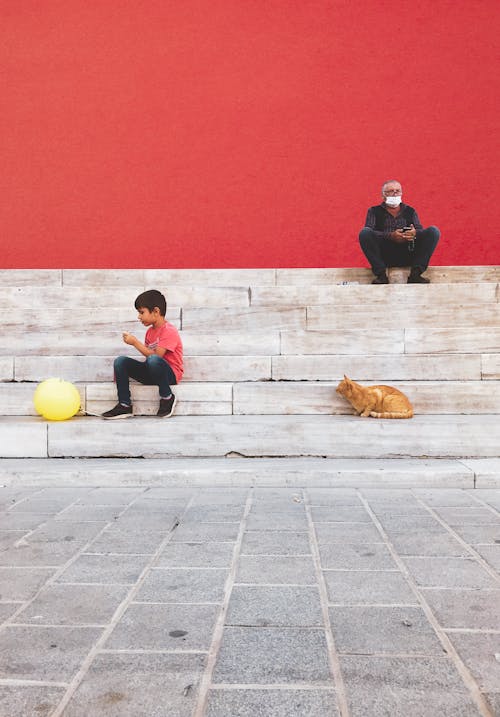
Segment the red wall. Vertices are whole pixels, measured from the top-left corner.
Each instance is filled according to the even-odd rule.
[[[442,240],[434,256],[434,264],[500,264],[500,234],[498,213],[500,110],[498,76],[500,64],[500,4],[494,0],[171,0],[0,0],[1,65],[5,70],[0,117],[2,267],[7,268],[365,266],[356,238],[368,206],[378,202],[381,181],[397,177],[403,184],[406,201],[416,207],[424,224],[436,223],[442,230]]]

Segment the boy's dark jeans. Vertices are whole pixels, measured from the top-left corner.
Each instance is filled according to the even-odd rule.
[[[361,247],[372,268],[373,274],[378,275],[388,267],[400,267],[405,266],[418,267],[424,272],[427,268],[440,237],[440,231],[436,226],[431,226],[426,229],[417,231],[415,242],[415,248],[414,252],[408,252],[407,243],[396,243],[389,239],[377,236],[373,229],[366,227],[361,230],[359,237]]]
[[[173,370],[170,366],[164,359],[157,355],[150,355],[145,361],[141,361],[125,356],[120,356],[114,360],[114,370],[119,402],[126,405],[131,405],[131,397],[129,385],[129,379],[132,378],[145,385],[158,385],[160,397],[166,398],[171,394],[170,384],[176,385],[177,381]]]

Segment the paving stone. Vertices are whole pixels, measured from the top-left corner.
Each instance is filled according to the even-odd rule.
[[[436,616],[441,626],[446,628],[494,630],[498,629],[499,620],[500,590],[483,589],[479,591],[475,590],[453,589],[440,590],[436,589],[425,589],[425,598]]]
[[[495,693],[487,693],[484,695],[492,711],[493,716],[496,717],[500,714],[500,691]]]
[[[471,491],[447,489],[439,489],[429,490],[415,489],[413,492],[416,497],[422,500],[429,506],[434,507],[438,506],[445,507],[479,507],[475,495],[476,491]]]
[[[0,601],[26,601],[32,598],[37,591],[54,573],[54,569],[26,568],[10,568],[0,567]]]
[[[350,605],[383,604],[416,604],[417,600],[401,572],[372,571],[332,570],[324,570],[323,573],[327,588],[329,602]]]
[[[129,530],[137,532],[143,529],[147,531],[155,531],[167,533],[172,529],[179,519],[181,511],[170,510],[167,512],[155,512],[153,511],[128,509],[125,513],[120,516],[114,521],[114,525],[121,530]]]
[[[321,627],[323,623],[318,587],[292,586],[250,586],[234,585],[231,595],[226,620],[226,625],[239,626],[280,626],[303,627]]]
[[[24,536],[28,532],[25,530],[20,530],[18,531],[0,531],[0,551],[4,550],[14,545],[14,543]]]
[[[338,544],[327,544],[319,546],[322,569],[371,570],[399,570],[388,548],[383,544]]]
[[[123,508],[112,506],[101,506],[73,505],[57,514],[56,521],[69,522],[109,522],[117,520]]]
[[[65,691],[65,687],[28,685],[14,686],[0,685],[0,717],[12,717],[16,716],[29,717],[49,717],[64,695]]]
[[[479,544],[500,544],[500,524],[494,524],[490,525],[471,525],[453,526],[453,531],[459,535],[464,541],[472,545]]]
[[[499,690],[500,686],[500,633],[467,633],[451,632],[447,634],[462,659],[478,683],[480,690],[486,692]]]
[[[372,523],[372,518],[363,506],[349,505],[345,506],[331,506],[313,507],[311,510],[313,521],[317,523],[322,522],[359,522]]]
[[[219,608],[217,605],[190,605],[180,604],[166,605],[132,604],[128,608],[106,643],[105,649],[134,650],[189,650],[208,651],[211,643],[212,633]]]
[[[474,546],[476,551],[482,556],[489,565],[499,573],[500,573],[500,544],[495,545],[480,545]]]
[[[386,532],[390,535],[394,533],[407,532],[424,532],[427,534],[438,534],[446,532],[446,528],[440,524],[437,520],[427,513],[426,515],[410,515],[400,516],[384,515],[378,516],[379,521]]]
[[[205,665],[205,656],[188,654],[102,654],[97,656],[87,674],[64,712],[64,717],[88,717],[92,715],[105,715],[109,717],[180,717],[191,717],[196,701],[199,682]]]
[[[199,524],[193,523],[191,524],[181,524],[175,531],[172,536],[172,542],[188,542],[211,541],[235,541],[238,536],[240,523],[209,523]]]
[[[360,655],[356,656],[341,656],[340,661],[348,700],[349,710],[351,717],[419,717],[437,716],[442,717],[480,717],[480,714],[454,667],[448,659],[431,657],[411,658],[370,657]]]
[[[260,684],[286,684],[286,683],[334,686],[329,669],[325,635],[323,630],[318,629],[242,627],[225,627],[219,654],[215,667],[213,678],[213,683]]]
[[[93,555],[83,554],[64,571],[57,579],[57,583],[134,584],[138,579],[150,557],[146,555],[141,556],[131,555]]]
[[[403,607],[389,606],[343,606],[329,608],[331,623],[337,650],[341,653],[376,654],[387,653],[442,655],[444,650],[421,608],[408,606]]]
[[[308,527],[307,519],[304,509],[299,512],[275,512],[271,511],[267,512],[250,513],[248,517],[246,526],[248,530],[260,530],[264,531],[269,530],[280,530],[305,531]]]
[[[310,554],[311,550],[309,540],[309,534],[305,532],[281,531],[246,531],[243,536],[241,551],[242,554],[251,555],[301,555]]]
[[[412,497],[408,495],[408,499],[405,503],[399,502],[389,503],[376,503],[370,502],[370,506],[373,512],[383,524],[390,519],[405,519],[410,525],[414,520],[417,525],[420,519],[428,519],[432,517],[426,509],[418,503],[413,501]]]
[[[84,544],[93,539],[98,535],[107,524],[106,522],[71,522],[51,520],[30,534],[25,540],[30,544],[48,542],[74,542],[78,544]]]
[[[145,530],[138,532],[136,530],[130,531],[120,528],[115,524],[105,531],[91,543],[86,552],[107,554],[111,553],[124,554],[146,554],[150,555],[154,554],[165,539],[165,533],[163,532]]]
[[[492,524],[497,526],[500,530],[500,515],[496,514],[493,511],[480,507],[474,508],[437,508],[436,512],[443,520],[451,526],[462,526],[471,525],[476,526]]]
[[[224,594],[224,587],[228,571],[220,569],[191,569],[169,568],[157,568],[150,571],[136,596],[136,601],[153,602],[178,603],[221,602]]]
[[[157,567],[184,567],[199,568],[216,567],[220,568],[229,566],[233,557],[234,549],[234,543],[218,542],[207,542],[205,543],[168,543],[161,554],[158,558],[156,564]]]
[[[257,556],[241,555],[236,575],[236,582],[247,583],[267,583],[272,584],[277,583],[298,584],[302,585],[316,583],[316,578],[314,566],[311,556]]]
[[[8,619],[18,610],[22,603],[0,603],[0,623],[1,623]]]
[[[334,543],[352,543],[356,544],[363,543],[383,543],[383,538],[374,525],[359,523],[322,523],[315,525],[316,536],[319,544]]]
[[[22,611],[16,619],[20,623],[62,625],[95,625],[108,623],[116,609],[128,593],[128,587],[105,585],[76,585],[52,584],[42,590],[36,599]]]
[[[483,588],[500,588],[500,584],[493,579],[478,562],[472,559],[447,557],[423,557],[413,558],[407,557],[403,559],[409,571],[418,586],[429,587],[458,588],[478,589]]]
[[[70,542],[59,542],[55,543],[49,542],[47,543],[37,543],[31,544],[25,543],[8,549],[0,553],[0,565],[5,566],[12,566],[55,567],[63,565],[69,560],[81,549],[81,545]]]
[[[16,511],[4,512],[0,513],[0,514],[0,524],[3,530],[24,530],[26,531],[33,530],[53,517],[51,513],[36,513]]]
[[[100,628],[55,627],[42,627],[32,625],[28,626],[7,626],[0,633],[0,679],[68,681],[77,671],[82,661],[102,633]]]
[[[400,533],[391,533],[390,538],[391,544],[399,555],[406,556],[447,556],[451,557],[468,556],[469,554],[466,548],[455,538],[447,532],[429,534],[421,530],[418,534]]]
[[[115,507],[122,506],[127,506],[141,496],[144,495],[145,489],[136,487],[126,488],[114,488],[98,487],[93,489],[78,500],[80,505],[110,505]]]
[[[334,690],[290,690],[282,689],[278,690],[240,689],[212,689],[209,695],[207,717],[279,717],[304,716],[311,717],[338,717],[339,713],[336,702],[336,696]]]
[[[238,523],[243,517],[244,506],[240,505],[229,506],[209,505],[207,506],[195,506],[188,509],[182,516],[182,524],[193,522],[208,523],[214,522],[219,523],[229,522],[230,523]]]
[[[320,489],[308,488],[306,492],[311,506],[347,506],[351,505],[357,507],[361,505],[360,497],[356,491],[352,489],[333,489],[329,490],[325,489]]]

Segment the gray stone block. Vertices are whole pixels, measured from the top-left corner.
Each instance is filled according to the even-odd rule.
[[[320,629],[241,627],[225,627],[223,635],[220,650],[213,677],[213,683],[262,684],[282,684],[291,683],[298,684],[333,686],[333,681],[330,674],[326,641],[324,631]]]
[[[110,621],[116,609],[125,597],[128,591],[127,587],[104,585],[76,585],[54,584],[43,589],[35,600],[22,611],[17,618],[18,623],[37,624],[66,625],[92,625],[105,624]]]
[[[134,584],[139,578],[147,562],[151,558],[147,555],[103,555],[83,554],[64,571],[57,579],[57,583],[118,584]]]
[[[476,680],[482,692],[498,691],[500,687],[500,633],[469,633],[449,632],[448,636],[462,659]]]
[[[336,702],[336,696],[334,690],[288,690],[230,689],[212,689],[209,695],[207,717],[257,717],[338,717],[339,713]]]
[[[33,568],[32,569],[11,567],[7,568],[0,566],[0,601],[26,601],[32,598],[37,591],[54,573],[54,569]]]
[[[121,650],[208,651],[211,643],[212,633],[219,608],[217,605],[187,605],[179,604],[167,605],[131,604],[106,642],[105,648]]]
[[[465,556],[469,555],[465,547],[446,531],[429,533],[422,529],[416,534],[412,534],[407,531],[400,533],[390,533],[390,540],[393,546],[398,553],[403,556]]]
[[[341,653],[376,654],[384,653],[442,655],[443,649],[435,633],[421,609],[417,607],[373,606],[345,606],[329,608],[331,623],[337,650]]]
[[[444,557],[424,557],[414,558],[406,557],[404,561],[410,573],[418,585],[424,587],[460,588],[475,589],[500,587],[500,586],[485,570],[479,563],[472,559],[466,558]]]
[[[500,544],[493,545],[476,545],[475,549],[493,569],[500,573]]]
[[[382,544],[345,544],[337,543],[320,545],[320,554],[321,564],[323,569],[357,570],[398,570],[397,566],[390,552],[386,546]]]
[[[363,506],[346,505],[348,506],[333,506],[313,507],[311,513],[314,522],[359,522],[372,523],[372,518]]]
[[[430,717],[480,717],[480,713],[453,665],[448,659],[427,657],[412,658],[394,657],[370,657],[360,656],[341,656],[340,660],[348,701],[350,717]]]
[[[73,505],[57,514],[55,520],[63,522],[108,522],[117,520],[123,508],[112,506],[99,506]]]
[[[282,530],[305,531],[308,527],[307,518],[303,508],[299,511],[278,512],[270,511],[254,513],[250,513],[247,520],[247,530]]]
[[[416,497],[424,501],[428,506],[435,507],[457,507],[461,506],[466,507],[477,507],[478,505],[475,495],[477,491],[473,491],[446,489],[420,489],[416,488],[413,492]]]
[[[145,489],[140,487],[118,488],[96,487],[88,492],[86,495],[80,497],[78,501],[80,505],[110,505],[115,507],[122,506],[129,506],[133,501],[134,505],[138,499],[145,494]]]
[[[363,543],[382,543],[383,539],[377,528],[373,525],[361,523],[324,523],[315,525],[316,536],[319,544],[336,543],[352,543],[356,544]]]
[[[487,508],[480,507],[472,508],[465,507],[463,508],[437,508],[436,511],[441,518],[451,526],[462,526],[471,525],[476,526],[492,524],[497,526],[500,530],[500,515]]]
[[[204,668],[205,655],[167,654],[102,654],[97,656],[87,674],[64,712],[65,717],[88,717],[92,715],[106,715],[106,717],[175,717],[191,717],[196,703],[199,682]]]
[[[49,627],[31,626],[7,626],[0,634],[0,678],[5,679],[31,680],[44,681],[48,680],[56,682],[67,681],[77,672],[82,662],[101,634],[101,628]]]
[[[224,594],[224,587],[228,571],[220,569],[203,569],[157,568],[150,571],[136,596],[136,601],[174,603],[221,602]]]
[[[36,529],[40,525],[50,519],[51,519],[53,514],[49,513],[45,513],[45,514],[33,512],[10,511],[0,514],[0,524],[3,530],[23,530],[27,531]]]
[[[66,542],[82,545],[95,538],[102,530],[106,526],[106,522],[75,522],[50,520],[30,534],[25,540],[31,544]]]
[[[228,541],[236,541],[239,531],[240,523],[210,523],[198,524],[194,523],[186,524],[181,523],[172,536],[172,542],[188,542],[211,541],[221,542]]]
[[[400,572],[375,571],[325,570],[323,572],[327,588],[329,603],[349,605],[386,604],[416,604],[417,600],[403,576]]]
[[[115,523],[106,530],[101,533],[90,545],[86,551],[90,553],[103,554],[115,553],[122,554],[143,554],[150,555],[155,553],[165,538],[165,532],[143,530],[139,532],[135,530],[120,529]]]
[[[324,507],[329,506],[335,507],[340,506],[351,506],[360,507],[360,499],[358,493],[353,489],[341,489],[343,488],[326,489],[308,488],[307,493],[309,500],[310,506],[320,506]]]
[[[460,526],[454,525],[453,530],[466,542],[472,545],[479,544],[500,544],[500,522],[499,524],[483,525],[462,525]]]
[[[205,543],[168,543],[159,557],[156,562],[156,567],[180,567],[205,568],[209,567],[218,568],[229,567],[234,553],[234,543],[218,542],[207,542]]]
[[[5,566],[9,566],[57,567],[63,565],[75,555],[82,547],[74,542],[52,542],[36,543],[30,544],[26,542],[0,552],[0,565]]]
[[[293,555],[310,554],[311,550],[309,542],[309,536],[307,532],[280,531],[248,531],[244,533],[242,544],[241,553],[248,555],[257,555],[261,554],[274,555]]]
[[[239,626],[247,626],[319,627],[323,626],[323,621],[318,590],[316,586],[264,586],[234,585],[231,595],[226,620],[226,625]]]
[[[22,685],[12,686],[4,685],[0,686],[0,717],[12,717],[16,716],[29,717],[49,717],[62,698],[65,692],[65,687],[27,685]]]
[[[247,583],[276,583],[305,585],[315,583],[316,579],[314,565],[310,556],[257,556],[241,555],[236,575],[236,582]]]
[[[483,589],[479,591],[458,589],[448,589],[444,590],[434,589],[426,589],[425,597],[441,626],[445,628],[492,630],[497,630],[499,625],[500,590]]]

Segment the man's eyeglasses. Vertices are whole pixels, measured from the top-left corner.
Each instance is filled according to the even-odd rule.
[[[389,190],[385,190],[383,193],[384,196],[398,196],[402,194],[402,190],[400,189],[391,189]]]

